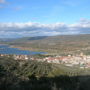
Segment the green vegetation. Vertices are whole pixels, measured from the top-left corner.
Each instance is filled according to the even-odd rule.
[[[77,72],[75,68],[72,68],[66,67],[63,65],[54,64],[50,64],[46,62],[42,62],[32,61],[31,60],[27,61],[17,61],[12,58],[1,57],[0,60],[0,90],[90,90],[90,89],[89,85],[86,84],[90,83],[90,77],[88,76],[82,75],[82,72],[84,72],[83,70],[81,73],[81,71],[77,69]],[[87,72],[86,70],[85,74]],[[83,86],[84,83],[84,88]]]
[[[20,70],[21,72],[22,70],[21,75],[29,76],[28,77],[34,74],[34,75],[38,77],[43,76],[47,76],[49,72],[50,73],[52,71],[52,67],[51,64],[49,64],[45,62],[29,61],[25,63],[24,63],[21,68]]]

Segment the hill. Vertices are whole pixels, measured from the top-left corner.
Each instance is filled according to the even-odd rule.
[[[90,34],[86,34],[84,35],[69,35],[53,36],[47,36],[49,37],[45,36],[32,37],[28,37],[22,38],[16,40],[12,40],[14,41],[7,43],[13,46],[18,47],[24,49],[26,49],[36,51],[42,51],[49,52],[51,54],[65,54],[63,55],[70,54],[76,54],[82,52],[86,53],[84,54],[88,54],[90,53],[89,49],[90,51]]]

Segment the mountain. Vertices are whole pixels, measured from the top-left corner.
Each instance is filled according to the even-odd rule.
[[[63,43],[68,42],[66,43],[75,42],[82,42],[80,41],[84,42],[88,40],[89,42],[90,38],[90,34],[85,34],[81,35],[65,35],[51,36],[44,36],[30,37],[26,37],[13,40],[12,39],[13,44],[14,42],[17,43],[21,43],[19,42],[25,43],[29,42],[27,43],[31,42],[29,43],[36,43],[39,44],[37,43],[44,44],[42,43],[46,44],[44,43],[49,44],[55,43],[55,44],[59,43]]]
[[[24,49],[26,49],[34,51],[45,51],[45,52],[57,54],[57,53],[60,54],[67,54],[78,53],[82,52],[86,53],[90,53],[90,34],[85,34],[81,35],[68,35],[52,36],[46,36],[40,37],[42,36],[34,37],[29,37],[21,38],[14,40],[8,44],[15,46],[16,47],[18,47]]]
[[[48,37],[49,36],[36,36],[34,37],[26,37],[15,39],[14,41],[18,42],[19,41],[25,42],[26,41],[30,41],[37,40],[41,40]]]
[[[17,39],[18,38],[0,38],[0,41],[9,42]]]

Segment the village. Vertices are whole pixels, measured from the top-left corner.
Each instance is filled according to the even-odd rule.
[[[58,64],[65,64],[63,65],[71,67],[74,66],[79,66],[81,68],[90,68],[90,55],[85,55],[82,53],[79,54],[81,55],[74,55],[60,56],[61,55],[55,56],[45,56],[45,54],[43,58],[38,58],[40,57],[36,58],[35,55],[14,55],[0,54],[0,57],[11,57],[12,56],[15,60],[22,61],[22,60],[26,61],[31,60],[35,60],[41,62],[55,63]]]

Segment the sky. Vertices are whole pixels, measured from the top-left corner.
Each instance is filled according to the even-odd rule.
[[[0,0],[0,38],[11,38],[22,37],[39,36],[48,36],[59,35],[76,34],[85,34],[90,33],[90,0]]]

